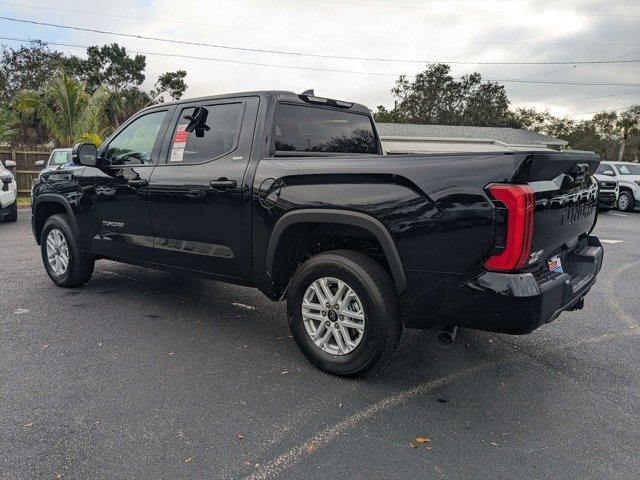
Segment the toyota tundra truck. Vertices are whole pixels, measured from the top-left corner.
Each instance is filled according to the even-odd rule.
[[[98,148],[91,144],[76,144],[71,163],[41,174],[33,189],[32,225],[47,274],[58,286],[75,288],[89,282],[97,260],[104,259],[179,273],[187,273],[256,288],[273,301],[286,300],[290,330],[302,353],[320,369],[342,376],[360,375],[393,352],[404,328],[460,327],[512,334],[526,334],[554,320],[564,311],[580,309],[601,268],[604,248],[592,233],[598,214],[598,184],[592,178],[600,162],[598,155],[583,152],[517,151],[384,156],[371,111],[360,104],[315,96],[313,92],[261,91],[184,100],[147,107],[129,119]]]

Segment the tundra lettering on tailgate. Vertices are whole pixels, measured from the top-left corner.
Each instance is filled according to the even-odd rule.
[[[577,222],[583,218],[592,216],[596,208],[594,203],[590,203],[588,204],[583,204],[573,205],[566,207],[563,211],[561,222],[562,226],[571,224]]]

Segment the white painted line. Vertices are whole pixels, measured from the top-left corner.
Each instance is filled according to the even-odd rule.
[[[248,305],[240,303],[235,302],[231,305],[244,309],[249,310],[255,310],[255,307]]]
[[[624,214],[623,214],[610,212],[607,214],[615,216],[625,217],[628,215]]]
[[[601,243],[610,244],[616,244],[624,242],[622,240],[604,239],[600,239]]]
[[[483,363],[419,384],[416,386],[385,398],[354,414],[318,432],[308,439],[275,458],[258,467],[256,471],[246,477],[245,480],[269,480],[279,476],[284,471],[299,463],[316,451],[339,439],[345,432],[353,428],[379,414],[438,388],[448,385],[485,369],[512,362],[530,360],[528,356],[517,353],[502,359]],[[586,344],[598,343],[603,341],[627,338],[640,335],[640,330],[637,329],[621,333],[609,333],[598,336],[558,345],[542,349],[539,353],[549,353]]]

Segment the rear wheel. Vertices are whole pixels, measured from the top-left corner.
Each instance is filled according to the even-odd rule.
[[[77,237],[74,233],[67,215],[57,214],[48,218],[43,228],[41,236],[41,250],[44,266],[50,278],[58,285],[64,287],[78,287],[88,282],[92,275],[95,263],[93,259],[87,255],[80,252]]]
[[[632,193],[628,191],[620,192],[618,200],[618,206],[619,210],[624,211],[630,211],[634,210],[635,205],[635,201],[634,197]]]
[[[318,368],[337,375],[352,376],[363,374],[377,364],[383,356],[390,356],[396,346],[402,331],[397,298],[392,282],[381,266],[367,256],[351,251],[333,251],[314,256],[300,266],[293,277],[288,296],[288,309],[290,328],[300,350]]]
[[[16,222],[17,220],[18,211],[17,204],[17,200],[12,206],[10,212],[5,216],[4,221],[9,222]]]

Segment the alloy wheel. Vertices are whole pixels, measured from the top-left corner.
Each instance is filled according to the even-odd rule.
[[[306,331],[315,345],[325,352],[334,355],[345,355],[354,351],[362,341],[365,329],[365,314],[363,304],[353,289],[346,283],[336,278],[328,277],[323,277],[314,281],[307,289],[304,295],[302,305],[302,317]]]
[[[62,232],[55,228],[48,232],[46,243],[47,259],[51,269],[55,275],[61,276],[65,274],[68,268],[69,262],[69,248],[66,240]]]
[[[629,199],[627,195],[625,194],[621,194],[618,200],[618,205],[619,209],[624,210],[628,209],[629,203]]]

